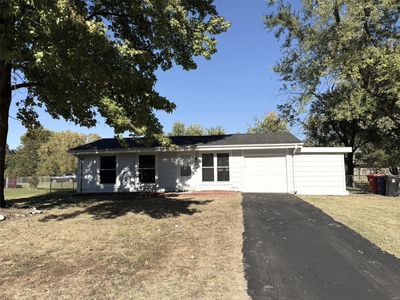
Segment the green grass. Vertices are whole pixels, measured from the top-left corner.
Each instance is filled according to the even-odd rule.
[[[26,188],[16,188],[10,189],[12,188],[6,188],[5,191],[5,196],[6,200],[22,198],[35,197],[45,195],[49,193],[49,189],[38,188],[37,190]]]
[[[400,258],[400,198],[388,197],[370,194],[366,195],[332,196],[303,196],[302,198],[325,212],[331,216],[336,220],[346,225],[374,243],[382,249]]]
[[[30,189],[26,187],[21,187],[23,188],[6,188],[5,191],[5,199],[7,200],[23,198],[26,198],[42,196],[50,194],[50,189],[48,188],[40,187],[37,189]],[[72,187],[64,186],[62,190],[58,187],[52,187],[52,194],[57,193],[70,193],[75,191]]]

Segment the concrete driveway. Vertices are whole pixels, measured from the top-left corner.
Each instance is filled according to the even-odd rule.
[[[400,261],[393,256],[382,252],[375,246],[347,227],[337,222],[321,211],[293,195],[281,194],[243,194],[243,205],[245,229],[243,250],[246,276],[248,283],[248,293],[254,299],[400,299]]]

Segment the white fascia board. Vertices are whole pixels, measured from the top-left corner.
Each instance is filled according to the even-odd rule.
[[[91,150],[69,150],[68,153],[69,153],[76,156],[80,155],[107,154],[111,154],[132,153],[140,153],[147,152],[145,153],[154,152],[178,152],[191,151],[195,148],[191,146],[174,148],[160,147],[137,148],[113,149]]]
[[[352,152],[352,148],[350,147],[302,147],[299,153],[350,153]]]
[[[289,144],[258,144],[236,145],[218,145],[190,146],[174,148],[159,147],[145,148],[137,148],[115,149],[91,150],[84,150],[78,151],[73,150],[67,151],[71,154],[76,155],[105,154],[131,153],[150,152],[171,152],[198,151],[215,151],[238,150],[243,150],[276,149],[298,149],[303,147],[303,143],[291,143]]]
[[[289,149],[303,146],[303,143],[291,143],[289,144],[258,144],[236,145],[212,145],[198,146],[196,147],[196,151],[224,150],[250,150],[255,149],[253,150],[266,149]]]

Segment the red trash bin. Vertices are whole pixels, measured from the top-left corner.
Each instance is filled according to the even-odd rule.
[[[377,178],[382,176],[386,176],[383,174],[370,174],[368,175],[367,176],[368,180],[370,189],[370,193],[371,192],[375,194],[378,194],[378,182]]]

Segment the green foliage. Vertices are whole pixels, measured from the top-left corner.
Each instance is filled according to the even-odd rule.
[[[5,174],[8,176],[15,176],[14,172],[15,170],[15,160],[14,158],[15,154],[15,150],[10,149],[8,145],[6,146],[6,150],[5,169]]]
[[[205,135],[206,133],[206,131],[202,125],[198,124],[193,124],[188,126],[187,126],[185,130],[185,135],[192,136],[198,136]]]
[[[38,152],[39,156],[39,162],[37,170],[37,175],[47,175],[54,176],[61,175],[67,172],[76,172],[77,163],[76,158],[67,152],[69,149],[84,144],[100,139],[99,135],[93,134],[87,135],[69,131],[64,131],[60,132],[53,132],[47,142],[41,145]]]
[[[168,70],[174,65],[179,65],[188,70],[196,68],[195,57],[202,56],[208,59],[216,52],[216,41],[215,36],[226,31],[230,25],[218,14],[212,0],[185,1],[181,0],[145,0],[141,1],[131,0],[111,1],[87,0],[45,0],[31,1],[10,0],[1,2],[0,11],[0,61],[4,61],[11,66],[14,73],[22,78],[23,82],[19,81],[11,85],[13,90],[23,87],[28,89],[27,98],[17,103],[19,108],[18,117],[28,127],[37,122],[36,106],[45,106],[50,115],[55,118],[62,117],[83,126],[95,126],[97,113],[104,117],[108,125],[113,126],[117,135],[129,130],[134,135],[151,135],[162,133],[162,127],[155,114],[156,110],[172,112],[176,105],[160,95],[155,89],[157,69]]]
[[[39,150],[41,146],[49,140],[51,132],[44,128],[40,126],[29,129],[21,138],[21,146],[17,148],[12,156],[8,160],[9,165],[6,173],[11,176],[28,176],[37,175],[37,171],[39,163]]]
[[[186,131],[186,128],[184,123],[182,122],[175,122],[174,124],[173,122],[172,130],[170,134],[172,136],[184,136]]]
[[[6,172],[7,176],[35,176],[40,175],[44,176],[51,175],[61,175],[67,172],[74,172],[76,169],[76,158],[70,155],[67,151],[71,148],[87,143],[91,142],[100,138],[98,135],[92,134],[86,135],[69,131],[57,132],[52,132],[40,126],[28,130],[28,132],[21,137],[21,146],[14,151],[10,151],[7,157],[7,168]]]
[[[221,126],[217,126],[215,127],[211,127],[206,129],[207,136],[208,135],[224,135],[225,133],[225,129]]]
[[[225,129],[221,126],[206,128],[199,124],[192,124],[188,126],[187,126],[182,122],[175,122],[172,127],[172,132],[168,135],[173,136],[192,136],[213,135],[224,135],[225,133]]]
[[[276,37],[282,39],[283,56],[274,69],[285,83],[283,89],[289,97],[288,101],[279,107],[282,114],[292,123],[298,122],[303,125],[310,144],[330,146],[347,146],[362,153],[367,145],[374,144],[375,149],[389,149],[400,142],[400,51],[399,34],[400,2],[396,0],[339,0],[319,1],[303,0],[301,9],[297,10],[287,1],[277,1],[271,0],[269,4],[270,13],[266,16],[265,21],[268,28],[275,31]],[[346,159],[348,170],[352,174],[353,162],[353,154],[349,154]]]
[[[400,15],[400,2],[396,0],[372,0],[358,1],[352,0],[318,1],[304,0],[301,10],[295,10],[288,1],[270,1],[270,13],[266,17],[266,24],[269,29],[274,30],[277,37],[283,39],[283,57],[274,69],[286,83],[283,88],[290,97],[289,101],[279,108],[293,122],[298,121],[307,108],[315,103],[329,108],[329,117],[336,122],[348,121],[358,123],[361,128],[376,128],[380,133],[391,135],[399,131],[400,125],[400,49],[399,37],[400,29],[398,22]]]
[[[271,132],[288,131],[288,126],[287,121],[283,120],[285,119],[280,118],[276,112],[269,112],[262,118],[256,118],[255,121],[254,125],[250,126],[247,131],[249,132],[247,133],[266,133]]]

